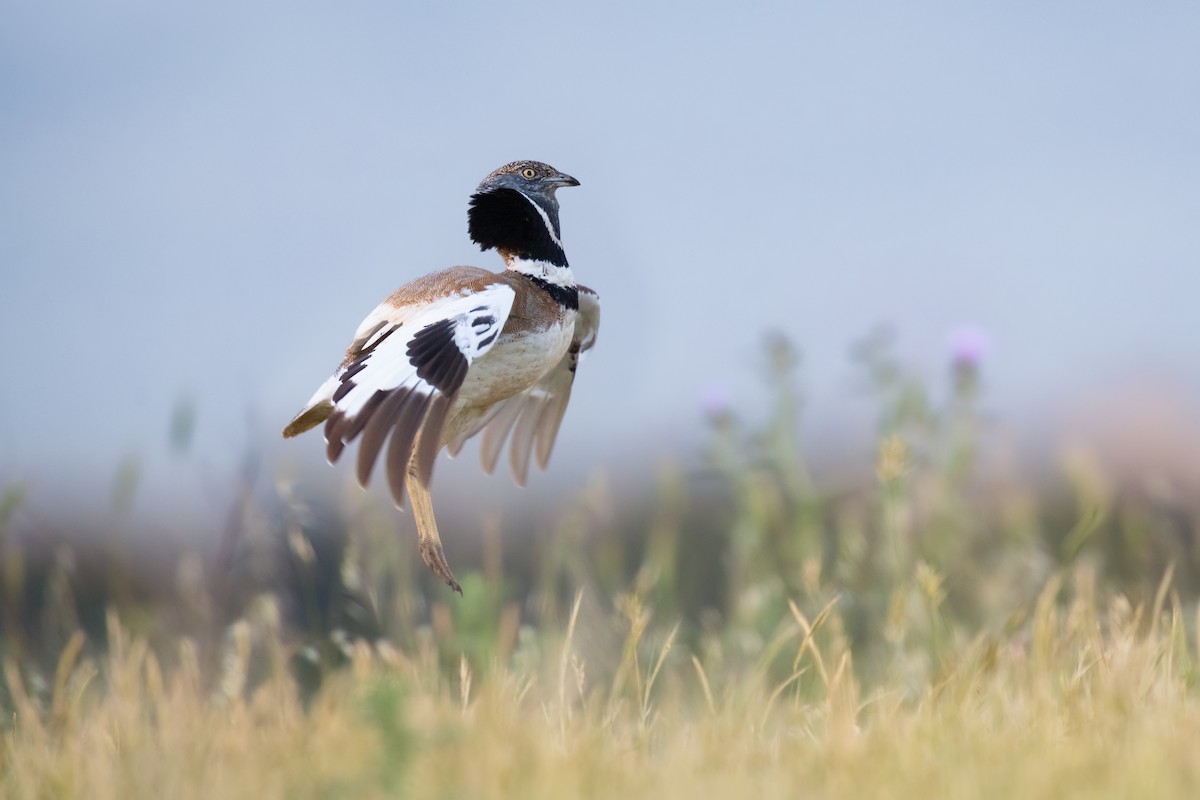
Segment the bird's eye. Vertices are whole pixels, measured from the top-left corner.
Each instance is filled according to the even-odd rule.
[[[527,179],[533,179],[536,175],[536,170],[530,167],[525,167],[521,172],[522,176]]]

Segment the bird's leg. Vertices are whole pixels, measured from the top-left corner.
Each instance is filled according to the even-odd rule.
[[[422,558],[431,570],[450,587],[461,595],[462,591],[451,570],[444,554],[437,527],[428,487],[423,484],[417,472],[415,458],[409,467],[409,476],[407,486],[419,538],[419,548]]]

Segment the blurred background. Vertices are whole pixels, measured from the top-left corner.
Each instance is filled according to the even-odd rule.
[[[328,468],[318,433],[283,443],[278,432],[337,363],[360,318],[400,283],[450,264],[501,265],[466,238],[466,199],[483,175],[513,158],[542,159],[579,178],[583,187],[560,194],[565,244],[577,277],[604,298],[599,344],[584,363],[550,469],[520,491],[507,476],[481,476],[475,446],[439,466],[433,495],[449,550],[465,570],[485,562],[480,531],[500,530],[508,543],[552,530],[578,501],[639,542],[667,493],[688,513],[737,508],[726,452],[755,463],[763,441],[804,442],[797,512],[879,481],[880,438],[920,457],[915,428],[953,439],[964,396],[979,457],[964,468],[988,490],[1015,475],[1051,509],[1027,526],[1050,554],[1088,518],[1067,487],[1073,474],[1110,500],[1125,489],[1163,509],[1172,549],[1153,558],[1152,582],[1171,558],[1194,559],[1195,509],[1200,490],[1200,333],[1195,308],[1200,292],[1200,8],[1189,2],[1123,3],[603,3],[305,4],[211,2],[197,8],[119,0],[102,4],[0,3],[0,370],[0,476],[9,541],[37,551],[84,540],[91,552],[215,552],[246,528],[250,496],[271,528],[295,497],[333,516],[367,503],[380,527],[407,530],[378,490],[361,499],[346,466]],[[1124,542],[1129,533],[1107,499],[1097,520]]]

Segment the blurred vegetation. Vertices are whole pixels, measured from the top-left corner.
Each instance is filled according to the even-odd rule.
[[[645,502],[616,502],[601,479],[563,508],[547,536],[517,542],[489,517],[461,599],[441,591],[381,507],[362,496],[335,509],[298,496],[285,484],[261,492],[252,459],[215,555],[182,554],[163,591],[143,591],[129,559],[119,551],[81,554],[66,543],[34,553],[11,530],[23,493],[14,487],[0,498],[0,794],[6,797],[464,796],[787,795],[801,778],[820,796],[1009,796],[1032,791],[1059,796],[1171,796],[1200,787],[1200,768],[1179,746],[1200,734],[1196,681],[1197,518],[1169,497],[1107,482],[1100,466],[1075,455],[1054,471],[1024,475],[996,455],[1006,448],[981,409],[984,364],[978,351],[956,352],[942,386],[927,387],[896,359],[889,335],[876,332],[853,351],[878,412],[873,460],[862,481],[830,489],[815,474],[799,438],[798,354],[787,340],[773,336],[764,349],[773,407],[760,426],[719,401],[704,409],[710,431],[700,470],[664,469]],[[189,404],[171,419],[171,446],[182,453],[195,433],[195,409]],[[136,460],[121,466],[113,501],[124,514],[138,483]],[[1113,746],[1134,760],[1124,773]],[[1006,769],[1022,759],[1037,769]]]

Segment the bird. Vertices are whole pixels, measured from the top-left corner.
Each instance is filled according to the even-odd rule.
[[[364,488],[382,455],[391,498],[402,509],[405,495],[411,500],[421,557],[434,574],[460,595],[462,590],[445,557],[432,506],[430,486],[435,461],[442,448],[456,456],[467,440],[482,432],[481,462],[490,475],[508,441],[510,467],[518,485],[525,485],[531,454],[545,470],[566,410],[580,356],[595,344],[600,318],[599,295],[576,282],[562,244],[557,189],[579,186],[578,180],[542,162],[525,160],[507,163],[486,176],[468,200],[468,235],[482,251],[495,250],[504,260],[504,269],[496,272],[474,266],[455,266],[420,277],[399,288],[371,311],[358,327],[340,364],[281,433],[289,439],[324,423],[327,460],[335,465],[348,444],[359,438],[355,477]]]

